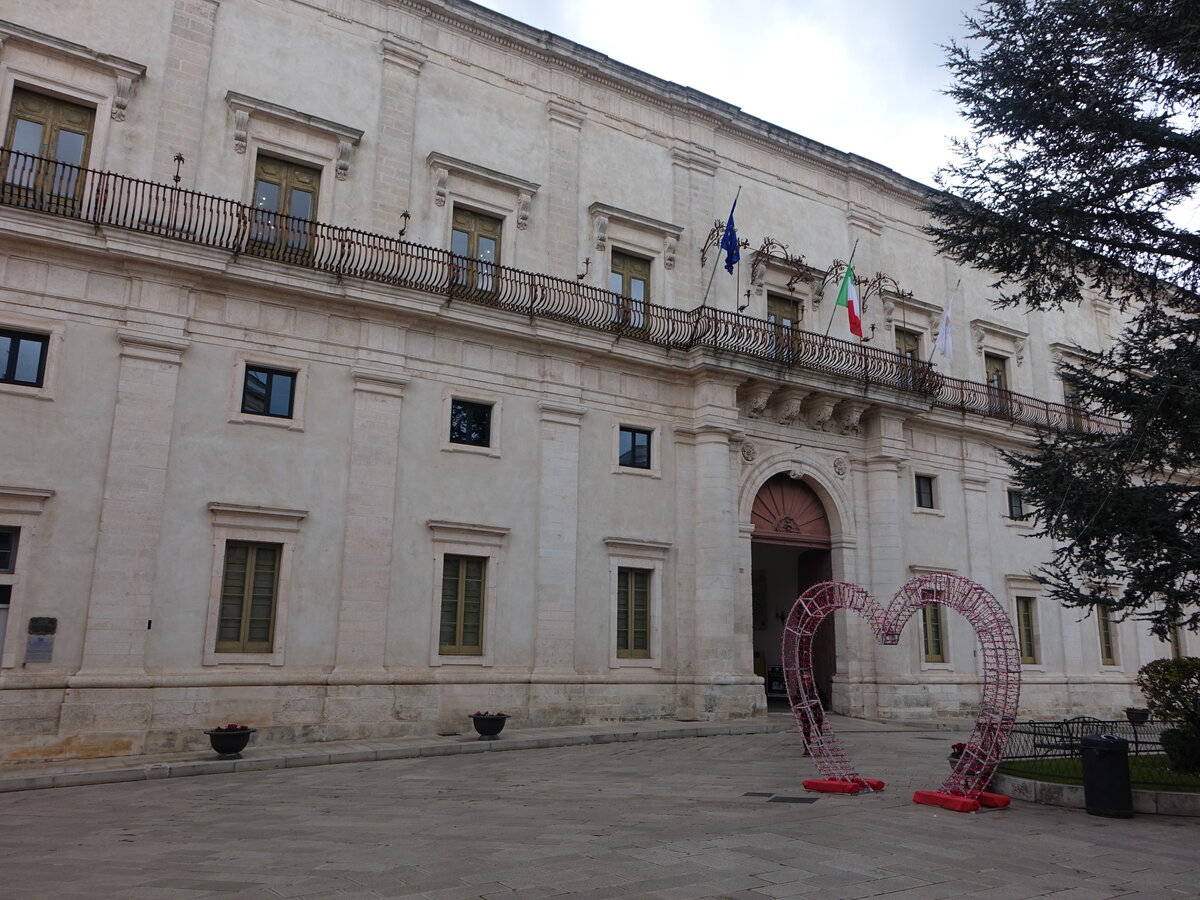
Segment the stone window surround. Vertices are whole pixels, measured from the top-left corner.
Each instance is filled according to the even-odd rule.
[[[21,529],[14,568],[12,574],[0,574],[0,584],[11,585],[13,589],[9,606],[8,623],[0,654],[0,665],[4,670],[18,667],[24,660],[21,644],[25,636],[25,625],[32,611],[40,615],[54,613],[53,609],[29,610],[24,593],[20,589],[25,573],[31,570],[29,559],[37,549],[35,538],[38,523],[46,501],[55,495],[55,490],[15,486],[0,485],[0,525]]]
[[[314,168],[321,172],[321,188],[312,217],[316,221],[334,218],[329,211],[334,208],[335,182],[344,181],[349,173],[353,150],[360,142],[364,132],[355,128],[232,91],[228,91],[225,97],[232,121],[233,150],[246,157],[243,179],[243,195],[253,204],[256,161],[260,153]],[[328,178],[329,171],[335,172],[335,179]]]
[[[973,319],[970,323],[970,331],[977,356],[984,358],[987,353],[1012,359],[1016,367],[1021,367],[1025,358],[1025,352],[1029,333],[980,319]],[[1009,389],[1015,389],[1014,384],[1010,383]],[[985,371],[983,380],[987,381]],[[1009,376],[1016,376],[1013,371]]]
[[[434,151],[428,154],[426,161],[431,174],[432,196],[435,212],[433,226],[441,246],[450,247],[453,212],[458,207],[492,216],[501,221],[499,264],[512,266],[516,256],[516,231],[526,230],[529,224],[532,200],[540,188],[539,184]]]
[[[300,510],[215,502],[209,502],[208,507],[212,520],[213,534],[213,557],[202,663],[206,666],[233,664],[248,664],[282,666],[285,660],[287,618],[291,589],[291,575],[295,546],[301,523],[308,515],[307,510]],[[241,541],[281,545],[273,627],[273,650],[269,653],[216,652],[221,595],[224,576],[225,550],[228,541]]]
[[[305,428],[304,414],[307,389],[308,361],[258,352],[240,351],[235,354],[229,399],[228,420],[229,424],[254,425],[281,428],[291,431],[303,432]],[[242,412],[242,404],[246,369],[247,365],[291,372],[295,374],[292,404],[292,416],[288,418]]]
[[[589,281],[603,289],[608,290],[612,260],[610,255],[613,249],[652,260],[648,303],[664,306],[672,306],[666,273],[674,268],[678,244],[684,228],[599,202],[593,202],[588,209],[592,232],[592,248],[601,255],[592,267]],[[661,262],[662,266],[654,265],[655,261]]]
[[[147,70],[144,65],[105,53],[6,21],[0,21],[0,115],[0,121],[7,127],[13,91],[17,86],[95,108],[97,112],[93,127],[91,150],[86,166],[103,169],[106,156],[109,122],[124,122],[135,84],[144,79]]]
[[[936,342],[944,314],[944,309],[940,306],[910,297],[903,297],[892,294],[885,293],[882,299],[882,305],[885,321],[894,331],[898,328],[926,336],[930,347]]]
[[[911,491],[911,510],[914,514],[945,516],[944,507],[942,501],[942,488],[940,476],[932,472],[914,469],[912,474]],[[920,507],[917,502],[916,477],[925,477],[931,479],[933,507]]]
[[[425,522],[432,534],[433,587],[429,637],[431,666],[456,665],[494,666],[495,624],[499,611],[497,604],[497,586],[500,570],[500,551],[510,531],[508,527],[471,523],[464,523],[430,519]],[[477,655],[440,655],[440,615],[444,557],[448,554],[485,558],[483,604],[482,654]]]
[[[27,397],[44,401],[54,401],[58,380],[59,362],[64,353],[65,339],[65,326],[62,321],[5,312],[0,318],[0,327],[13,330],[43,335],[47,336],[42,382],[40,386],[0,382],[0,393]]]
[[[608,628],[610,649],[609,668],[648,668],[661,669],[663,665],[662,648],[663,591],[665,562],[672,545],[666,542],[635,538],[607,537],[602,539],[608,551],[609,569],[609,613]],[[642,569],[650,571],[650,618],[649,637],[650,653],[648,657],[619,657],[617,647],[617,612],[618,574],[620,568]]]
[[[461,389],[446,386],[443,390],[442,401],[442,415],[440,420],[441,436],[441,450],[445,452],[466,453],[498,458],[501,454],[502,399],[501,395],[473,388]],[[452,405],[455,400],[491,405],[491,416],[489,426],[489,445],[485,447],[453,442],[450,439],[450,425],[452,413]]]
[[[629,475],[662,479],[662,459],[664,446],[661,437],[661,426],[645,419],[624,417],[614,417],[611,430],[612,434],[612,470],[613,474]],[[620,432],[623,427],[650,432],[650,468],[643,468],[620,465]]]

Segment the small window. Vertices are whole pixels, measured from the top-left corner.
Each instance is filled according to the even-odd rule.
[[[618,658],[649,658],[651,654],[650,647],[650,589],[652,570],[618,567],[617,607],[617,633],[616,650]]]
[[[1023,495],[1020,491],[1009,489],[1007,492],[1008,516],[1011,519],[1020,521],[1029,518],[1024,506]]]
[[[42,387],[49,339],[47,335],[0,329],[0,382],[38,387]]]
[[[610,289],[616,296],[612,319],[615,324],[641,329],[645,327],[645,305],[650,299],[649,281],[650,277],[650,260],[634,256],[614,249],[611,256]]]
[[[13,93],[5,146],[28,157],[9,156],[5,176],[6,183],[29,191],[29,198],[37,198],[40,206],[52,199],[56,206],[73,205],[80,197],[83,187],[78,168],[87,164],[94,119],[95,109],[16,87]],[[32,157],[52,161],[46,163]]]
[[[271,653],[273,649],[275,617],[281,545],[227,540],[225,555],[216,647],[217,652]]]
[[[1099,635],[1101,665],[1113,666],[1117,665],[1116,649],[1113,624],[1110,610],[1106,607],[1096,606],[1096,612]]]
[[[443,655],[483,655],[483,602],[485,594],[486,557],[446,554],[443,558],[442,586],[439,637],[439,653]]]
[[[788,330],[800,327],[801,319],[801,311],[800,302],[790,297],[774,294],[768,294],[767,305],[767,322],[777,330]]]
[[[316,214],[320,182],[320,170],[260,154],[256,160],[253,204],[256,211],[251,222],[248,249],[271,255],[291,258],[308,255],[312,233],[312,221]]]
[[[486,292],[494,291],[494,268],[500,261],[500,245],[502,221],[493,217],[456,207],[453,215],[451,237],[451,251],[456,257],[454,276],[454,283]]]
[[[20,528],[8,526],[0,526],[0,574],[14,574]]]
[[[651,438],[652,432],[650,430],[631,427],[621,426],[619,437],[619,466],[643,469],[651,469]]]
[[[924,509],[936,509],[936,504],[934,486],[935,480],[934,476],[917,474],[914,479],[916,507]]]
[[[244,413],[292,419],[296,378],[297,373],[249,365],[245,366],[245,374],[241,410]]]
[[[453,443],[481,447],[491,447],[491,422],[493,406],[491,404],[457,399],[451,401],[451,416],[449,441]]]
[[[1021,660],[1022,664],[1034,664],[1038,662],[1035,636],[1035,610],[1036,598],[1028,596],[1017,596],[1016,601],[1017,623],[1017,633]]]
[[[926,591],[926,598],[929,602],[922,606],[922,636],[923,658],[926,663],[945,663],[944,630],[943,609],[936,592]]]

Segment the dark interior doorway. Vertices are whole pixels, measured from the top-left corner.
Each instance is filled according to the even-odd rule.
[[[813,490],[800,481],[782,473],[767,481],[756,496],[752,518],[755,528],[752,540],[753,624],[754,670],[765,679],[768,705],[786,707],[786,689],[783,683],[781,649],[784,624],[797,596],[811,585],[832,578],[829,523],[821,502]],[[832,683],[836,665],[834,620],[831,616],[823,624],[814,642],[814,677],[827,707],[832,699]]]

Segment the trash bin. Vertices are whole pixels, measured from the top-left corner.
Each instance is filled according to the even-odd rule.
[[[1129,817],[1133,815],[1132,796],[1128,760],[1128,741],[1113,735],[1101,734],[1083,736],[1080,741],[1082,759],[1083,781],[1086,812],[1092,815],[1111,817]]]

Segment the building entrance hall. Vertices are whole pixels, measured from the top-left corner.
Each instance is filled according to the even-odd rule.
[[[765,678],[768,705],[786,704],[786,689],[783,679],[781,649],[784,622],[797,596],[811,585],[832,578],[830,525],[823,504],[811,487],[783,472],[769,479],[758,491],[752,511],[753,644],[755,673]],[[828,708],[832,698],[832,683],[836,665],[834,618],[829,617],[818,632],[814,646],[814,673],[823,703]]]

